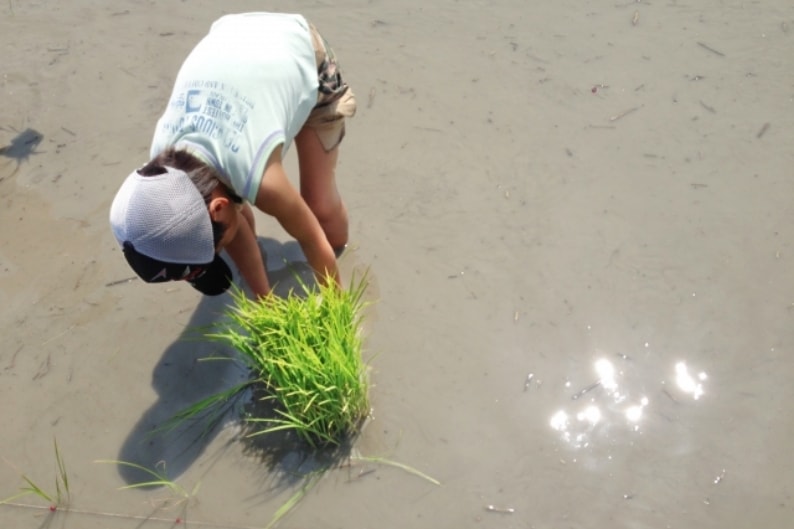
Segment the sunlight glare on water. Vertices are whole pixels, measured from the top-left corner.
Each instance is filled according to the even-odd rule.
[[[618,370],[611,360],[601,357],[593,364],[597,380],[570,397],[574,404],[568,409],[559,409],[550,419],[550,427],[559,433],[563,441],[575,448],[587,448],[602,425],[612,426],[623,422],[627,424],[630,430],[637,431],[643,414],[643,409],[648,403],[647,397],[642,397],[636,402],[628,402],[628,391],[621,386],[618,378],[623,376],[623,372]],[[566,382],[565,387],[571,386],[570,382]]]
[[[678,362],[675,367],[676,375],[676,382],[680,390],[691,395],[697,401],[703,394],[703,387],[702,383],[707,379],[706,373],[702,372],[699,373],[696,378],[691,375],[685,363],[683,362]]]
[[[617,390],[617,384],[615,380],[615,369],[612,363],[608,360],[603,358],[596,361],[595,366],[595,370],[599,377],[599,384],[606,390],[616,392]]]
[[[593,405],[591,405],[581,412],[577,414],[577,418],[580,422],[584,422],[589,423],[592,427],[599,423],[601,419],[601,412],[599,408]]]
[[[595,436],[607,437],[606,427],[623,427],[629,432],[640,432],[640,427],[650,402],[649,398],[644,395],[638,397],[632,396],[632,386],[645,386],[644,381],[635,381],[623,380],[624,372],[616,368],[615,364],[607,358],[602,357],[595,361],[594,368],[597,380],[571,395],[572,404],[556,411],[550,419],[550,427],[558,433],[563,441],[574,448],[584,448],[590,446]],[[708,378],[705,372],[692,375],[685,362],[678,362],[674,367],[674,375],[677,388],[697,401],[704,393],[703,384]],[[566,381],[565,388],[572,388],[570,381]],[[625,360],[629,358],[624,355],[617,355]]]

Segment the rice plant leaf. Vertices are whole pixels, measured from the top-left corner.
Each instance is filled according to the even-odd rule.
[[[23,497],[33,494],[33,491],[26,488],[22,489],[22,491],[10,497],[0,500],[0,505],[5,504],[12,502],[17,499]]]
[[[152,431],[149,435],[153,435],[157,433],[168,432],[172,431],[180,425],[188,421],[202,417],[210,417],[203,432],[205,434],[215,426],[227,410],[225,406],[234,398],[240,394],[252,384],[248,381],[237,385],[229,389],[205,398],[179,411],[157,428]]]
[[[351,456],[351,459],[376,463],[395,467],[403,470],[409,473],[420,477],[440,487],[441,482],[414,468],[399,462],[380,457],[356,456]]]
[[[323,470],[316,473],[297,491],[278,509],[265,529],[270,529],[298,504],[300,501],[306,494],[319,480],[323,473]]]
[[[200,481],[198,481],[194,486],[190,494],[191,497],[195,497],[197,495],[200,488],[202,482]]]
[[[166,487],[181,496],[188,497],[187,493],[180,485],[173,481],[168,479],[165,475],[151,469],[135,463],[117,460],[97,460],[96,462],[100,463],[115,464],[115,465],[124,466],[138,470],[153,477],[153,480],[126,485],[119,488],[119,490],[125,490],[141,488],[156,487]]]
[[[29,493],[34,494],[42,498],[51,503],[56,503],[51,496],[45,492],[39,487],[30,479],[26,476],[23,475],[22,477],[24,481],[28,484],[28,487],[24,487],[20,490],[28,492]]]
[[[165,480],[155,480],[126,485],[118,488],[121,490],[128,490],[141,488],[162,487],[168,488],[180,495],[185,495],[181,486],[169,480],[163,479]]]
[[[60,504],[62,499],[61,496],[61,483],[68,499],[70,495],[68,476],[63,458],[62,457],[58,446],[57,439],[53,439],[56,462],[58,473],[56,477],[56,485],[57,503]]]

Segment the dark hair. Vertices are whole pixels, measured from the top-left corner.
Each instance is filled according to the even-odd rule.
[[[165,166],[180,170],[185,171],[207,204],[211,201],[212,192],[220,185],[231,201],[242,204],[242,198],[231,190],[220,178],[216,170],[185,150],[179,150],[173,147],[169,147],[136,171],[143,176],[155,176],[167,173]],[[214,243],[216,247],[224,233],[225,227],[211,219]]]

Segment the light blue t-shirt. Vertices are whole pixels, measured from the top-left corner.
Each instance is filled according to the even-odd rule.
[[[304,124],[317,101],[318,79],[316,60],[307,21],[300,14],[248,13],[221,17],[213,24],[208,35],[192,50],[179,71],[166,111],[158,121],[151,149],[152,158],[169,146],[186,149],[218,170],[225,182],[238,194],[251,203],[255,201],[266,163],[275,148],[282,143],[285,152]]]

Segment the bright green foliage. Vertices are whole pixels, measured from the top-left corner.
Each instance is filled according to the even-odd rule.
[[[291,429],[312,445],[338,445],[347,436],[354,434],[369,411],[367,378],[361,352],[360,313],[363,306],[362,297],[366,286],[364,280],[356,282],[354,278],[349,289],[338,288],[330,278],[327,285],[311,289],[303,285],[303,294],[292,293],[286,297],[271,296],[264,300],[250,300],[241,290],[233,293],[233,304],[228,313],[230,322],[208,336],[227,344],[239,351],[258,380],[263,383],[269,393],[264,399],[275,399],[277,416],[248,420],[263,425],[263,429],[255,431],[252,435]]]

